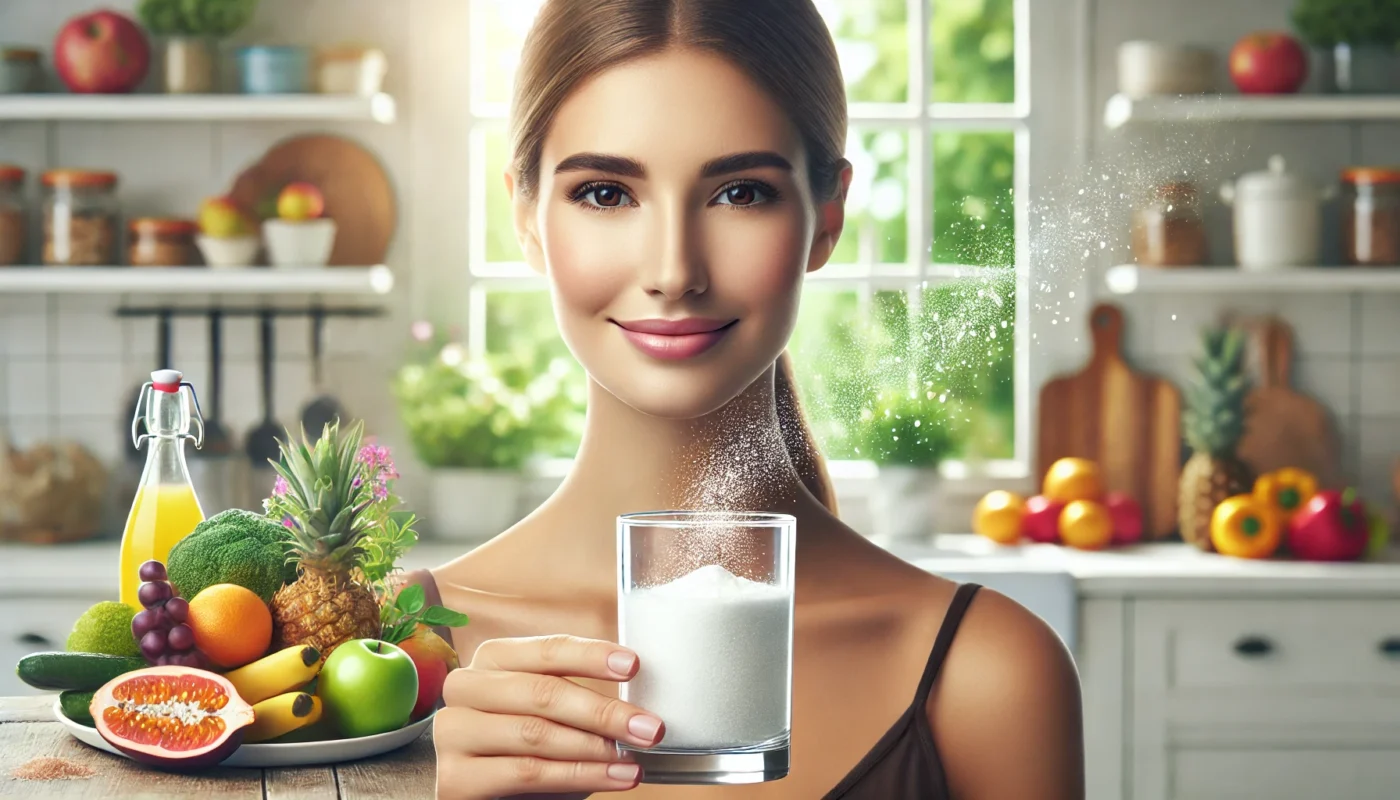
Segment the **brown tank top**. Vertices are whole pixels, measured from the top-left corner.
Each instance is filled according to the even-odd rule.
[[[822,800],[948,800],[950,796],[926,711],[928,698],[967,608],[980,586],[972,583],[965,583],[958,586],[936,638],[911,705],[867,754]],[[403,585],[422,584],[428,605],[441,605],[441,596],[432,573],[424,568],[403,573]],[[447,642],[452,643],[451,630],[441,627],[433,629]]]

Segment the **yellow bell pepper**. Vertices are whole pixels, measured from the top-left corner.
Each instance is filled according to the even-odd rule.
[[[1253,488],[1253,495],[1259,502],[1272,509],[1282,523],[1286,524],[1317,492],[1317,482],[1315,476],[1305,470],[1287,467],[1260,476],[1256,481]]]
[[[1217,553],[1244,558],[1268,558],[1276,551],[1281,541],[1282,525],[1276,512],[1253,495],[1237,495],[1222,501],[1215,509],[1212,515],[1210,529],[1211,540]]]

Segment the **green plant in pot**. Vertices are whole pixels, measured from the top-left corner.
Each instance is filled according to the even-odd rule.
[[[1330,90],[1351,93],[1386,93],[1400,91],[1400,0],[1298,0],[1292,12],[1293,29],[1316,51],[1322,51],[1322,58],[1314,58],[1314,69],[1321,68],[1328,74],[1323,84]]]
[[[934,531],[935,496],[938,485],[939,465],[958,450],[961,440],[954,411],[945,392],[901,389],[881,391],[870,408],[862,410],[856,436],[860,455],[875,462],[879,472],[870,498],[876,539],[889,542],[927,539]]]
[[[258,0],[141,0],[137,12],[142,23],[152,34],[166,38],[164,65],[164,84],[167,93],[208,93],[215,89],[216,41],[231,35],[245,26],[256,11]]]
[[[462,344],[438,339],[421,342],[395,376],[393,388],[401,416],[418,459],[431,469],[433,501],[425,526],[438,536],[478,540],[491,537],[517,521],[526,467],[536,458],[557,452],[578,440],[583,406],[579,381],[572,380],[576,366],[564,358],[553,358],[541,366],[532,358],[519,355],[469,356]]]

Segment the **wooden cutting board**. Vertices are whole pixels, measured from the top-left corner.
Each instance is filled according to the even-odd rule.
[[[1344,480],[1341,469],[1339,440],[1328,410],[1317,401],[1293,391],[1290,381],[1294,347],[1291,327],[1281,319],[1266,317],[1251,324],[1259,372],[1258,380],[1246,400],[1246,430],[1238,451],[1241,458],[1257,474],[1285,467],[1299,467],[1312,472],[1324,488],[1342,488]]]
[[[329,266],[371,266],[384,263],[396,224],[395,196],[387,175],[375,156],[355,142],[343,137],[327,135],[302,135],[281,141],[268,150],[261,159],[237,177],[229,194],[244,208],[266,210],[287,183],[305,181],[320,188],[325,200],[324,216],[336,220],[337,231]]]
[[[1145,537],[1154,539],[1168,537],[1177,527],[1177,498],[1181,463],[1180,394],[1168,380],[1134,371],[1121,356],[1121,341],[1124,322],[1121,310],[1112,304],[1100,304],[1092,310],[1089,323],[1094,348],[1089,362],[1080,372],[1048,381],[1040,393],[1035,477],[1039,486],[1052,463],[1061,457],[1083,457],[1099,463],[1107,491],[1124,491],[1137,500],[1143,509]]]

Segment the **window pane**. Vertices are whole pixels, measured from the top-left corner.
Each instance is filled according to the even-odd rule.
[[[830,261],[838,264],[907,263],[908,132],[894,129],[878,130],[853,129],[848,136],[847,155],[853,166],[852,184],[848,193],[846,222],[840,241]]]
[[[521,262],[524,258],[515,235],[511,204],[503,179],[508,159],[508,136],[503,128],[493,128],[485,131],[485,172],[476,178],[485,181],[486,195],[486,261],[491,262]]]
[[[906,5],[905,0],[817,0],[817,4],[831,31],[836,45],[849,100],[855,102],[902,103],[908,101],[909,62]]]
[[[469,0],[472,4],[473,48],[476,58],[472,66],[480,92],[471,99],[476,103],[509,103],[513,77],[525,37],[541,4],[541,0]]]
[[[557,330],[548,292],[544,290],[490,292],[487,298],[487,353],[510,362],[527,365],[525,372],[532,376],[542,376],[552,372],[559,376],[559,395],[557,401],[546,405],[541,417],[535,420],[538,430],[550,432],[539,448],[539,455],[550,457],[573,457],[577,452],[583,429],[583,417],[586,404],[586,376],[563,342]]]
[[[1015,256],[1013,187],[1014,183],[1014,134],[1010,132],[939,132],[932,135],[933,166],[933,250],[935,262],[987,266],[1011,266]]]
[[[1013,0],[932,0],[930,41],[933,63],[932,101],[959,103],[1009,103],[1015,101],[1014,56],[1015,49]]]
[[[857,322],[859,303],[856,291],[839,291],[808,284],[803,293],[798,322],[788,347],[793,359],[794,372],[805,414],[816,441],[825,456],[830,459],[859,459],[853,437],[860,410],[870,393],[866,380],[864,337]]]

